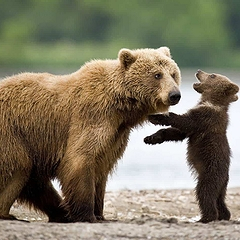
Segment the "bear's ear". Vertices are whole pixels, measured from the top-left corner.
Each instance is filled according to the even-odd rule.
[[[238,93],[239,89],[238,85],[234,84],[235,83],[231,83],[226,87],[225,87],[224,91],[224,95],[228,97],[229,101],[229,102],[233,102],[238,100],[238,96],[236,94]]]
[[[238,85],[234,84],[235,83],[230,83],[225,90],[225,93],[229,95],[232,95],[238,93],[239,89]]]
[[[172,58],[170,51],[171,50],[167,47],[166,46],[158,48],[158,52],[159,51],[165,55],[170,58]]]
[[[121,49],[119,52],[118,56],[122,66],[126,69],[128,69],[131,65],[131,64],[135,62],[137,57],[135,56],[134,55],[132,51],[128,49]]]

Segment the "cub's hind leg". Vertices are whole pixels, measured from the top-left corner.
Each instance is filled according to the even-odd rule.
[[[226,193],[227,187],[227,182],[228,182],[227,180],[219,195],[217,201],[218,216],[218,220],[229,220],[231,216],[231,214],[229,210],[226,205],[225,200]]]
[[[198,202],[201,214],[201,217],[200,222],[207,223],[209,222],[218,220],[218,219],[217,198],[219,193],[219,189],[218,182],[214,181],[213,177],[211,175],[207,174],[201,174],[198,179],[198,182],[196,188],[196,195]]]

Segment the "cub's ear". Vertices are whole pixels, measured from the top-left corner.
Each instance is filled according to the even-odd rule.
[[[132,51],[128,49],[121,49],[119,52],[118,57],[120,61],[122,66],[126,69],[128,69],[131,65],[131,64],[135,62],[137,58],[138,57],[134,56],[133,51]]]
[[[238,85],[237,85],[233,83],[229,84],[225,91],[227,94],[232,95],[238,93],[239,89]]]
[[[193,85],[194,91],[195,89],[198,93],[202,93],[203,92],[203,88],[201,83],[194,83]]]
[[[166,46],[158,48],[158,52],[159,51],[165,55],[170,58],[172,58],[170,51],[171,50],[167,47]]]

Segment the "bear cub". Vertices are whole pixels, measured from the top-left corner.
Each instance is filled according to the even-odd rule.
[[[193,87],[197,92],[201,94],[201,98],[198,104],[184,114],[178,115],[174,113],[153,115],[149,115],[149,121],[154,124],[169,126],[169,128],[161,129],[154,134],[145,138],[145,143],[150,144],[162,143],[165,141],[181,141],[188,137],[188,142],[187,157],[190,168],[197,176],[197,185],[195,191],[201,214],[200,222],[206,223],[217,220],[229,220],[231,215],[225,203],[225,199],[229,175],[230,156],[231,152],[226,134],[228,123],[228,112],[229,104],[239,99],[236,94],[239,90],[238,86],[232,82],[227,77],[217,74],[211,74],[198,70],[196,74],[199,83],[194,83]]]

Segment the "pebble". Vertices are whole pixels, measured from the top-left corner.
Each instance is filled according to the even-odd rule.
[[[149,207],[145,205],[143,205],[142,208],[141,208],[143,213],[149,213],[150,211]]]

